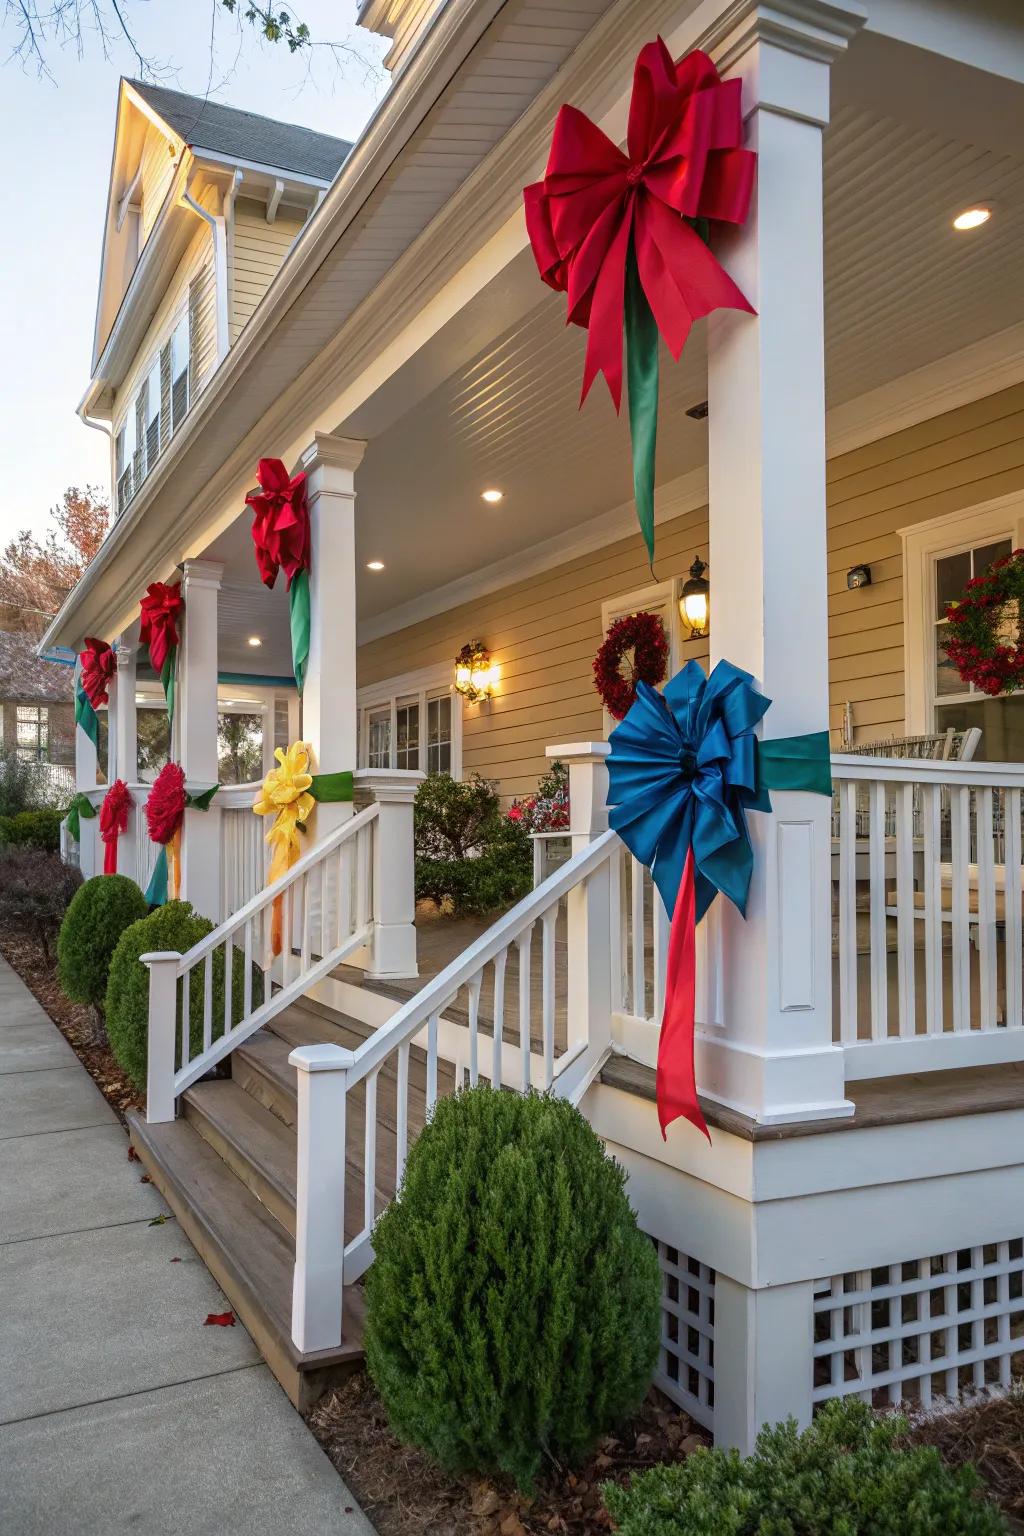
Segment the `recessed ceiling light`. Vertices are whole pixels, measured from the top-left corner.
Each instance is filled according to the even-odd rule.
[[[251,647],[260,647],[262,643],[261,637],[254,635],[248,637],[247,643]]]
[[[481,494],[484,501],[490,504],[498,504],[503,498],[504,493],[499,489],[491,488],[484,490]]]
[[[987,222],[991,216],[991,208],[984,206],[976,206],[965,210],[956,216],[953,221],[953,227],[960,231],[976,229]]]
[[[385,567],[383,562],[379,560],[372,560],[367,563],[367,569],[374,571],[382,571]]]

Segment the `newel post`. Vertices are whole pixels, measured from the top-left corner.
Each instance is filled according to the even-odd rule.
[[[367,975],[377,979],[412,978],[418,976],[415,917],[414,801],[425,774],[411,770],[367,770],[360,770],[356,776],[356,800],[360,806],[376,801],[380,811],[372,833],[372,915],[373,929]]]
[[[612,975],[612,867],[608,862],[567,894],[567,1007],[569,1048],[583,1042],[595,1045],[610,1041],[613,1000]],[[585,742],[547,747],[546,757],[565,763],[569,770],[570,830],[573,856],[585,850],[592,841],[608,829],[608,742]]]
[[[346,1121],[348,1074],[354,1062],[353,1052],[333,1044],[299,1047],[289,1055],[289,1063],[297,1070],[297,1164],[295,1264],[293,1281],[292,1340],[301,1353],[339,1347],[342,1337],[345,1233]]]
[[[174,1076],[175,1072],[177,1003],[177,967],[181,959],[180,952],[168,951],[147,953],[139,957],[149,970],[149,986],[146,1119],[148,1123],[161,1123],[175,1120]]]

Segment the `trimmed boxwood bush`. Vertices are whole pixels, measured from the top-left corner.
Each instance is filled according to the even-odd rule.
[[[212,922],[196,913],[188,901],[171,901],[123,930],[110,963],[105,1005],[107,1033],[112,1051],[122,1068],[139,1088],[145,1086],[147,1066],[149,971],[139,958],[146,953],[172,950],[184,953],[214,929]],[[195,968],[190,979],[189,1017],[190,1057],[203,1049],[204,966]],[[222,1036],[225,1004],[223,948],[216,950],[213,961],[212,1040]],[[241,1022],[244,996],[244,957],[240,951],[234,950],[232,974],[232,1024]],[[176,1064],[180,1068],[180,991],[179,987]]]
[[[125,875],[100,875],[86,881],[76,893],[64,917],[58,938],[58,974],[63,991],[72,1000],[102,1008],[106,995],[109,966],[115,948],[124,930],[147,915],[148,905],[137,884]]]
[[[414,815],[416,897],[448,908],[453,916],[481,915],[512,904],[528,893],[532,885],[532,848],[525,824],[502,817],[499,799],[493,787],[477,774],[462,782],[447,774],[431,774],[417,792]]]
[[[935,1448],[902,1448],[898,1442],[907,1425],[899,1416],[879,1419],[859,1399],[829,1401],[808,1430],[799,1435],[794,1421],[762,1429],[754,1455],[742,1460],[735,1451],[699,1450],[682,1463],[655,1467],[635,1478],[630,1488],[604,1487],[605,1502],[621,1536],[996,1536],[1007,1529],[997,1509],[977,1496],[978,1478],[972,1469],[946,1470]]]
[[[624,1192],[625,1176],[579,1112],[563,1100],[531,1094],[525,1096],[480,1086],[443,1099],[410,1153],[400,1194],[374,1227],[375,1262],[367,1276],[366,1359],[394,1431],[451,1471],[509,1475],[528,1489],[544,1459],[576,1464],[610,1430],[637,1409],[647,1390],[657,1355],[660,1305],[659,1271],[653,1246],[640,1232]]]
[[[59,848],[61,813],[54,809],[23,810],[13,815],[0,816],[0,844],[38,849],[49,852],[57,852]]]

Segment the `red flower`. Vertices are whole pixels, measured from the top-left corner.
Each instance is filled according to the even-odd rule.
[[[96,638],[86,636],[85,647],[79,656],[81,666],[80,677],[81,685],[94,711],[107,704],[109,683],[116,673],[116,656],[109,644]]]
[[[507,819],[514,822],[518,822],[523,820],[523,808],[515,801],[510,807],[507,813]]]
[[[268,587],[273,587],[279,570],[284,570],[288,590],[297,571],[308,569],[310,564],[310,531],[305,474],[301,472],[290,479],[282,460],[268,458],[260,460],[257,470],[260,492],[249,492],[244,501],[254,510],[252,534],[262,581]]]
[[[180,639],[176,621],[184,606],[180,583],[172,586],[159,582],[154,582],[147,588],[147,592],[140,604],[140,642],[148,647],[151,665],[158,675],[162,673],[166,661],[172,649],[178,645]]]
[[[169,761],[161,770],[151,788],[145,804],[145,811],[150,840],[158,844],[168,844],[182,824],[186,804],[185,775],[180,765]]]

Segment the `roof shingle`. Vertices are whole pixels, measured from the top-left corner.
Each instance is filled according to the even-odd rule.
[[[27,633],[0,631],[0,702],[9,701],[52,703],[71,703],[73,699],[73,669],[60,663],[42,660],[35,654],[35,638]]]

